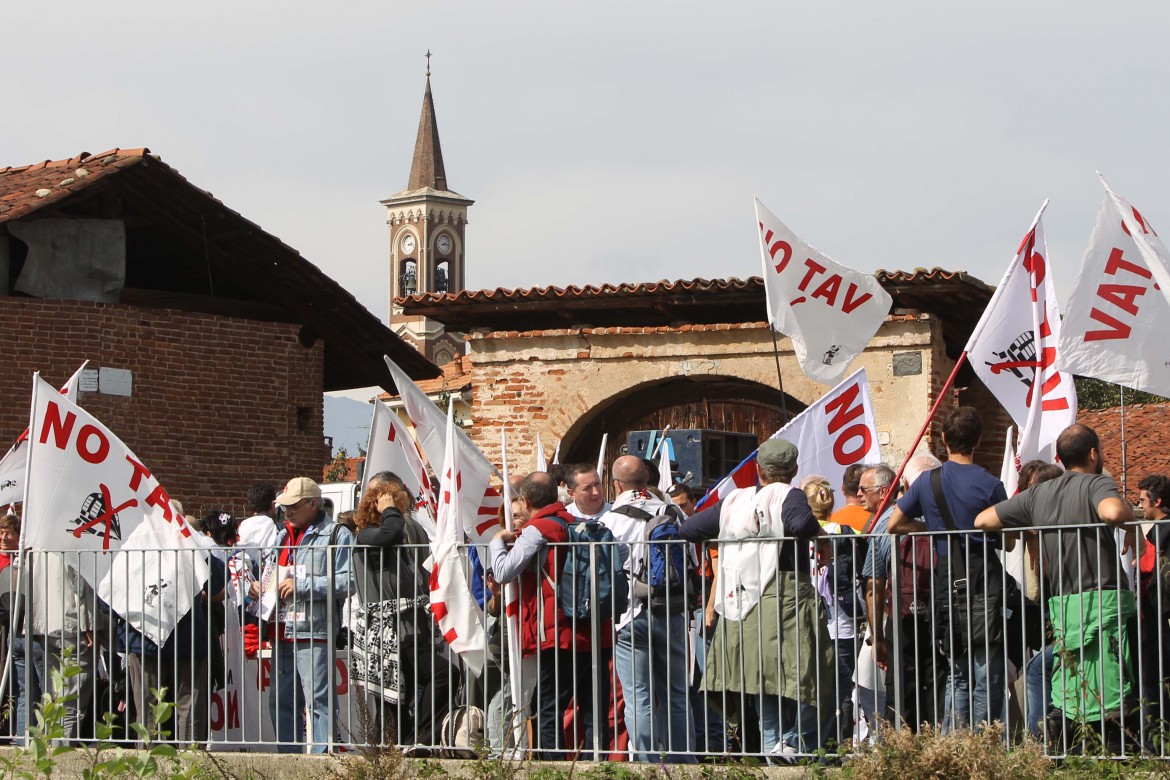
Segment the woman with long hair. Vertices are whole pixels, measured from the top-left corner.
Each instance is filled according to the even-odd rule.
[[[424,530],[411,516],[412,498],[400,481],[378,480],[366,488],[353,518],[358,529],[354,556],[357,588],[361,603],[352,633],[351,674],[365,694],[368,716],[362,724],[367,743],[393,742],[400,745],[436,744],[438,719],[430,704],[445,703],[446,696],[437,694],[438,683],[446,684],[446,673],[435,674],[436,634],[429,608],[429,581],[421,563],[429,556],[428,539]]]

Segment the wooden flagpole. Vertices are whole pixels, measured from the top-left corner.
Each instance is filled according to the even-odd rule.
[[[908,449],[906,457],[896,475],[894,481],[865,529],[865,533],[871,533],[874,526],[889,505],[895,488],[900,482],[910,459],[921,441],[953,383],[960,368],[966,360],[968,353],[964,350],[959,356],[951,373],[941,389],[912,446]]]
[[[1124,385],[1119,385],[1120,391],[1120,426],[1121,448],[1121,493],[1124,498],[1127,493],[1127,453],[1125,423],[1125,404]]]
[[[768,327],[772,338],[778,381],[778,386],[781,396],[782,411],[784,416],[784,425],[789,421],[789,414],[786,401],[786,394],[784,390],[776,332],[770,321]]]

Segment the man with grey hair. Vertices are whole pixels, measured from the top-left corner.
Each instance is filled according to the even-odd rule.
[[[876,513],[885,500],[887,505],[885,510],[869,530],[873,535],[862,570],[862,577],[866,584],[866,602],[875,661],[879,667],[886,669],[889,657],[889,651],[884,618],[888,571],[891,560],[892,540],[887,532],[894,501],[885,499],[893,487],[896,475],[892,468],[883,463],[866,468],[859,480],[858,496],[869,513]]]

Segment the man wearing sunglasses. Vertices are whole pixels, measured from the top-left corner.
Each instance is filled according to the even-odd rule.
[[[290,481],[275,502],[284,508],[285,527],[280,531],[275,546],[266,552],[261,583],[253,583],[253,597],[259,597],[263,587],[275,596],[276,607],[267,619],[274,650],[273,690],[268,700],[280,752],[296,752],[305,735],[306,714],[311,727],[310,753],[325,753],[336,735],[337,705],[332,683],[332,661],[333,639],[340,625],[341,603],[351,594],[351,551],[354,540],[350,531],[336,524],[323,510],[320,487],[311,478],[299,477]]]

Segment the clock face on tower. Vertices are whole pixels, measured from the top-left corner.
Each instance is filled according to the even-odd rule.
[[[401,247],[404,254],[411,254],[414,252],[416,245],[415,239],[413,235],[408,233],[401,239]]]
[[[443,233],[437,240],[436,245],[440,254],[447,254],[451,249],[451,240],[449,236]]]

